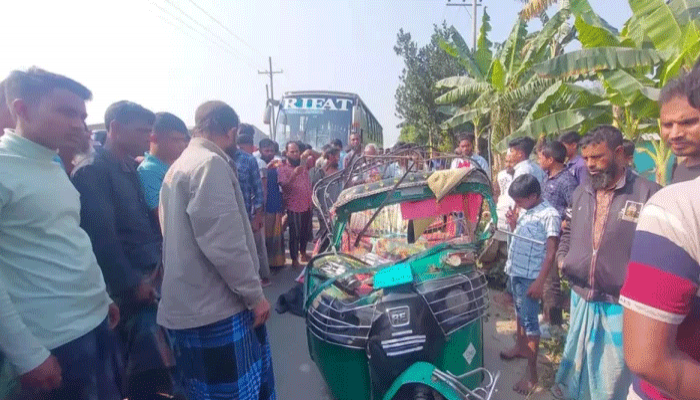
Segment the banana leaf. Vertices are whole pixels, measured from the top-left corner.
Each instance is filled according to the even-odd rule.
[[[536,138],[543,134],[546,135],[558,134],[565,131],[574,129],[583,123],[587,120],[593,120],[610,110],[603,107],[590,107],[592,108],[572,109],[556,112],[539,119],[525,123],[516,131],[497,144],[497,150],[504,151],[507,147],[507,143],[514,138],[525,136]]]
[[[518,76],[522,75],[525,71],[529,70],[534,63],[542,59],[554,39],[561,33],[561,29],[565,27],[568,18],[570,14],[566,9],[558,12],[544,24],[543,28],[524,46],[525,54],[517,75]],[[568,36],[566,35],[563,40]]]
[[[692,20],[700,18],[700,0],[672,0],[667,4],[673,14],[679,25],[684,26]]]
[[[587,76],[599,71],[622,69],[633,69],[641,67],[653,67],[661,63],[671,55],[667,52],[660,52],[650,49],[623,48],[607,47],[586,49],[570,52],[535,65],[531,68],[543,77],[558,78]]]
[[[587,25],[595,27],[602,28],[615,35],[618,35],[618,30],[597,14],[592,8],[587,0],[571,0],[569,3],[569,7],[572,13],[577,16],[580,16]]]
[[[488,113],[488,110],[482,109],[469,109],[460,111],[452,117],[441,124],[442,129],[456,128],[465,124],[471,122],[477,117],[484,114]]]
[[[605,92],[591,89],[575,84],[565,83],[561,81],[556,81],[543,92],[533,104],[524,119],[524,124],[551,114],[558,107],[564,107],[573,109],[578,108],[586,108],[598,105],[604,101]]]
[[[501,91],[505,89],[505,84],[506,74],[500,61],[497,59],[493,61],[492,67],[493,67],[491,74],[491,83],[497,91]]]
[[[460,112],[460,108],[453,106],[441,106],[437,107],[436,111],[444,115],[449,116],[453,116],[457,113]]]
[[[654,44],[655,48],[659,50],[672,49],[676,51],[680,51],[680,39],[682,35],[681,28],[673,13],[665,0],[629,0],[629,3],[635,16],[641,19],[641,24],[644,28],[646,34]]]
[[[630,104],[634,102],[640,95],[645,96],[650,96],[656,93],[656,98],[648,98],[653,101],[658,100],[658,93],[655,92],[655,88],[648,88],[638,81],[635,77],[623,70],[619,69],[620,70],[608,71],[604,71],[600,74],[604,77],[605,84],[618,93]]]
[[[466,69],[470,76],[476,79],[483,79],[483,75],[478,66],[473,59],[467,48],[467,52],[461,46],[450,43],[441,38],[440,37],[438,44],[442,50],[455,59]],[[452,40],[455,41],[455,34],[452,35]],[[457,36],[461,37],[457,32]]]
[[[642,19],[634,15],[626,21],[624,26],[621,32],[621,36],[625,38],[622,42],[633,43],[633,46],[625,46],[628,47],[634,47],[641,48],[645,43],[648,39],[645,34],[644,29],[642,25]]]
[[[579,40],[583,48],[608,47],[619,47],[621,43],[617,36],[604,28],[590,25],[578,14],[575,21],[575,26],[578,32]]]
[[[529,0],[523,8],[519,14],[520,19],[524,21],[528,21],[539,16],[546,11],[546,9],[558,0]]]
[[[451,77],[445,78],[436,83],[436,89],[453,88],[463,86],[476,82],[476,80],[470,77],[466,76],[455,76]]]
[[[517,70],[521,62],[521,52],[525,42],[525,38],[527,35],[527,24],[518,18],[509,36],[505,42],[500,54],[498,58],[508,75],[514,74]]]
[[[491,51],[492,43],[487,39],[488,33],[491,31],[490,18],[488,14],[484,9],[479,35],[477,41],[476,53],[474,55],[474,60],[484,75],[488,70],[493,58],[492,49]]]
[[[500,93],[496,101],[500,105],[511,108],[515,105],[521,104],[532,101],[533,99],[537,97],[551,85],[555,81],[551,79],[546,79],[535,77],[528,82],[513,89]]]
[[[474,82],[461,86],[457,87],[438,97],[435,101],[438,104],[453,104],[469,98],[473,96],[482,94],[484,92],[492,90],[492,86],[488,83],[484,82],[474,81]]]
[[[661,74],[661,84],[664,85],[673,77],[677,76],[682,66],[691,67],[700,53],[700,31],[695,20],[684,27],[684,36],[682,42],[682,51],[672,60],[666,64],[664,69]]]
[[[524,120],[525,121],[530,121],[538,118],[549,112],[552,104],[556,98],[560,98],[562,95],[564,85],[563,81],[557,81],[553,84],[542,93],[531,107]]]

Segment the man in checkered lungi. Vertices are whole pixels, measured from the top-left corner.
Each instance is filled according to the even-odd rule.
[[[273,400],[275,396],[271,354],[265,323],[270,314],[270,306],[263,294],[259,277],[255,242],[238,181],[224,150],[234,143],[239,122],[238,116],[231,107],[220,101],[211,101],[200,105],[195,114],[196,125],[194,136],[187,148],[166,174],[160,197],[160,220],[164,238],[164,275],[161,300],[158,311],[158,323],[170,330],[173,336],[177,362],[181,368],[190,400],[208,399]]]

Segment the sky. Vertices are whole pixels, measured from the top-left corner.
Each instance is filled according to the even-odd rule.
[[[398,139],[400,118],[395,115],[395,94],[404,62],[393,51],[399,29],[409,32],[421,47],[428,42],[435,24],[454,25],[471,45],[471,7],[447,7],[447,0],[261,0],[119,0],[25,0],[0,3],[5,35],[0,41],[0,76],[33,65],[74,78],[92,90],[94,97],[88,105],[88,123],[100,123],[108,105],[119,100],[132,100],[152,110],[172,112],[192,126],[196,107],[204,101],[216,99],[225,101],[237,111],[242,120],[269,132],[263,121],[266,98],[265,86],[270,78],[257,72],[268,69],[268,57],[272,57],[273,69],[284,72],[274,76],[274,94],[277,99],[286,91],[307,90],[330,90],[357,93],[384,127],[384,146],[392,145]],[[512,0],[481,0],[491,18],[491,42],[501,42],[507,37],[523,3]],[[589,0],[595,10],[614,26],[620,27],[632,13],[626,0]],[[530,29],[538,29],[537,22]]]

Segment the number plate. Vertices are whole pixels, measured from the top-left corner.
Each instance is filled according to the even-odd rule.
[[[409,263],[401,263],[390,267],[385,268],[377,272],[374,277],[374,288],[378,289],[391,287],[412,282],[413,278],[412,270]]]

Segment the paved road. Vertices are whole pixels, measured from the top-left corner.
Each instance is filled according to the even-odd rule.
[[[328,392],[325,384],[316,366],[309,357],[305,329],[305,322],[303,318],[287,313],[279,315],[274,310],[267,324],[273,358],[277,396],[281,400],[332,400]],[[272,277],[272,285],[264,289],[266,296],[273,308],[279,296],[293,287],[299,271],[289,268]]]
[[[280,315],[273,311],[272,315],[267,325],[271,343],[276,383],[277,398],[281,400],[333,400],[317,368],[308,355],[304,319],[288,313]],[[514,394],[511,388],[523,376],[526,364],[525,359],[506,363],[498,357],[499,352],[513,345],[514,324],[512,310],[499,307],[492,303],[489,311],[490,317],[484,322],[484,347],[486,368],[493,372],[500,370],[501,374],[494,400],[524,398]],[[299,271],[288,268],[272,277],[273,284],[265,289],[265,293],[273,308],[279,295],[292,288]],[[540,389],[529,398],[536,400],[553,400],[548,390]],[[540,370],[540,376],[544,377],[547,373]],[[539,366],[544,369],[544,362]]]

